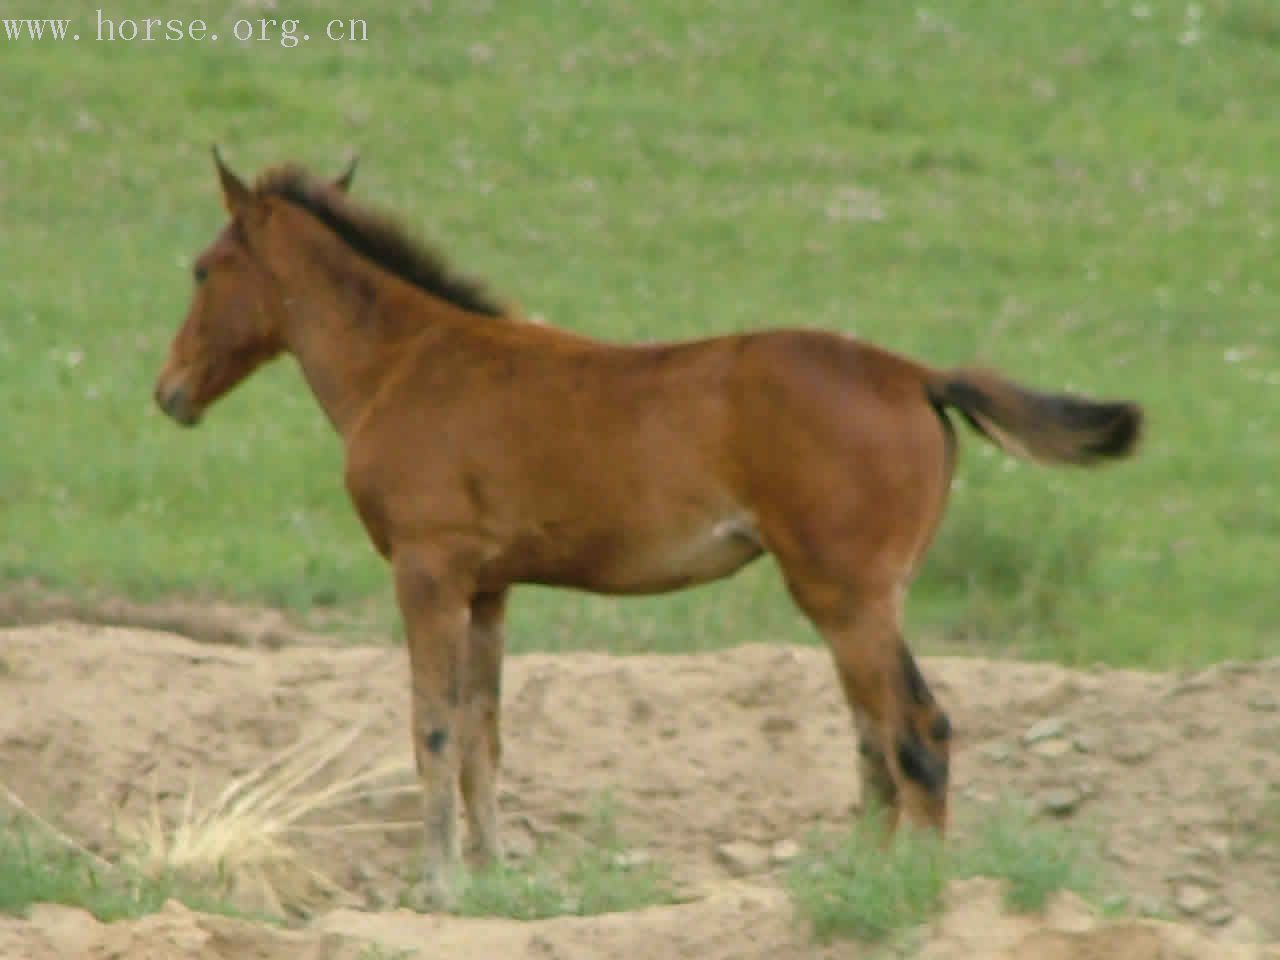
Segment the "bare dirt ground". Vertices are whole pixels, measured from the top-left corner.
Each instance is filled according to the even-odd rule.
[[[509,660],[504,691],[503,832],[514,857],[526,856],[540,841],[573,837],[604,793],[612,797],[621,834],[638,850],[669,867],[686,903],[626,913],[535,922],[417,915],[394,906],[416,856],[416,828],[308,834],[305,856],[342,889],[323,894],[310,918],[289,930],[192,913],[176,905],[140,921],[104,925],[68,907],[39,907],[28,918],[0,918],[0,958],[362,958],[370,942],[435,958],[776,958],[873,956],[872,948],[850,943],[814,947],[778,880],[788,854],[813,828],[838,829],[857,808],[853,737],[826,655],[821,649],[750,646],[712,654],[621,658],[600,654],[522,656]],[[1011,793],[1103,839],[1107,890],[1126,896],[1132,912],[1161,917],[1108,920],[1067,894],[1040,915],[1010,915],[991,881],[957,882],[920,955],[929,958],[1280,958],[1280,660],[1171,676],[956,658],[923,658],[923,666],[958,729],[954,771],[956,818]],[[108,859],[120,853],[130,823],[177,817],[189,792],[204,800],[301,740],[353,733],[356,740],[329,776],[384,760],[401,764],[395,782],[411,783],[403,650],[292,643],[255,647],[196,642],[168,633],[63,622],[0,631],[0,780],[29,806]],[[418,798],[407,790],[328,813],[330,822],[414,821]]]

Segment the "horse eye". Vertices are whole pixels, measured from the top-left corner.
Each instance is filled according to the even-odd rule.
[[[207,267],[202,264],[197,264],[193,270],[194,279],[196,284],[201,284],[207,279],[208,273]]]

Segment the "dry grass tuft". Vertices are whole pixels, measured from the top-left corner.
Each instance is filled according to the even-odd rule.
[[[166,820],[154,795],[146,821],[123,828],[131,853],[131,866],[146,876],[177,876],[206,889],[218,890],[244,909],[266,911],[279,915],[308,911],[321,901],[347,891],[305,858],[299,841],[308,834],[388,830],[417,825],[400,822],[330,822],[343,807],[375,797],[417,789],[412,785],[391,782],[405,772],[405,764],[399,761],[360,765],[354,772],[336,776],[333,768],[365,729],[360,726],[342,735],[328,735],[299,741],[259,767],[230,782],[210,804],[198,806],[194,790],[189,788],[176,824]]]

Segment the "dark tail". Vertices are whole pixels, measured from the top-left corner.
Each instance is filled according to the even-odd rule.
[[[1123,402],[1102,402],[1071,394],[1038,392],[1018,385],[991,371],[972,369],[936,372],[927,384],[930,400],[940,408],[950,407],[958,410],[979,433],[1008,453],[1041,463],[1088,465],[1129,456],[1136,448],[1142,431],[1143,415],[1140,406]]]

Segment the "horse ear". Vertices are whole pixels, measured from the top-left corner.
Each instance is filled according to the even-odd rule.
[[[358,162],[358,155],[353,154],[345,171],[332,181],[332,185],[342,192],[346,194],[349,190],[353,181]]]
[[[224,204],[229,214],[234,217],[247,209],[251,199],[251,193],[248,188],[224,163],[216,143],[212,149],[213,157],[218,173],[223,193]]]

